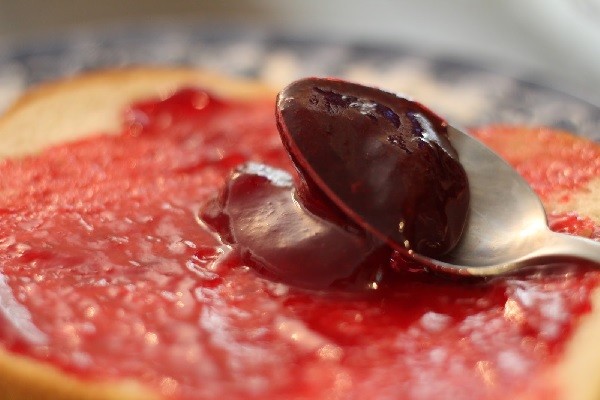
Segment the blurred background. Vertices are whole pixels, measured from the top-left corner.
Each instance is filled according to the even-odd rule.
[[[342,0],[298,0],[294,1],[264,0],[112,0],[90,1],[55,0],[0,0],[0,41],[29,41],[81,27],[104,27],[119,23],[182,20],[204,23],[254,27],[258,29],[333,40],[385,45],[418,50],[421,54],[442,55],[472,62],[508,75],[523,76],[600,105],[600,0],[376,0],[364,1]]]

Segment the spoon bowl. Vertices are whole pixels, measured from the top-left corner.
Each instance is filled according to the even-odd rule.
[[[600,263],[600,243],[584,238],[552,232],[548,227],[545,211],[538,197],[520,175],[498,155],[476,139],[453,126],[448,125],[448,137],[459,155],[460,161],[468,176],[470,192],[470,208],[463,234],[457,245],[448,253],[435,259],[415,253],[411,254],[415,259],[441,272],[460,275],[491,276],[511,272],[523,267],[539,265],[552,261],[577,259]]]
[[[418,102],[375,88],[329,78],[306,78],[294,82],[281,91],[278,97],[276,117],[281,139],[302,179],[299,198],[331,211],[328,215],[343,215],[342,219],[382,246],[388,246],[436,270],[450,274],[485,276],[502,274],[527,266],[542,265],[564,259],[582,259],[600,264],[600,243],[550,231],[543,206],[531,188],[511,166],[481,142],[453,126]]]

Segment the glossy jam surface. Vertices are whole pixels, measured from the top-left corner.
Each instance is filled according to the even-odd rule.
[[[239,253],[243,261],[268,278],[298,287],[313,289],[349,289],[355,291],[368,290],[382,279],[382,275],[388,267],[392,250],[357,226],[348,226],[352,222],[325,207],[318,215],[307,208],[305,201],[299,199],[293,185],[291,176],[286,171],[254,163],[244,165],[236,169],[217,198],[203,206],[199,215],[203,222]]]
[[[364,294],[299,290],[267,279],[246,266],[239,254],[230,251],[196,220],[200,207],[218,194],[234,168],[249,161],[271,165],[293,173],[275,127],[272,100],[264,103],[223,102],[198,90],[183,90],[169,99],[138,104],[129,111],[120,136],[101,136],[50,149],[33,157],[0,163],[0,341],[3,348],[47,362],[84,379],[110,380],[133,376],[169,398],[182,399],[308,399],[316,398],[349,399],[479,399],[514,398],[525,391],[542,400],[554,390],[551,379],[539,381],[562,351],[580,315],[590,311],[590,291],[599,284],[597,270],[567,266],[553,272],[489,281],[449,281],[421,271],[411,271],[395,256],[380,289]],[[552,216],[553,228],[598,239],[600,230],[593,221],[573,214]],[[520,171],[537,187],[552,191],[545,174],[526,175],[531,168],[515,160]],[[538,138],[524,131],[529,146]],[[596,145],[580,142],[584,150],[596,149]],[[578,179],[577,172],[563,179]]]
[[[452,249],[460,238],[466,219],[469,201],[467,177],[447,136],[447,125],[442,119],[420,104],[384,91],[340,80],[317,78],[307,78],[295,82],[283,89],[277,98],[277,121],[282,139],[304,181],[309,196],[314,197],[322,194],[353,221],[397,249],[411,250],[434,257]]]
[[[575,193],[592,180],[600,178],[600,148],[565,132],[556,132],[550,129],[541,127],[525,130],[510,126],[490,126],[477,129],[477,136],[486,143],[493,148],[519,171],[543,200],[554,198],[559,202],[568,202]]]

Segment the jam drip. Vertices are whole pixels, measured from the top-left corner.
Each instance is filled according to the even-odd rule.
[[[201,218],[229,244],[236,244],[245,262],[256,267],[264,274],[278,280],[283,280],[296,286],[320,289],[331,287],[357,289],[375,287],[382,275],[380,270],[390,258],[391,250],[371,235],[350,222],[346,223],[339,220],[336,215],[327,215],[328,209],[322,207],[320,216],[310,211],[311,204],[299,200],[298,194],[294,189],[291,176],[285,171],[254,163],[249,163],[238,168],[228,181],[219,198],[209,202],[201,213]]]

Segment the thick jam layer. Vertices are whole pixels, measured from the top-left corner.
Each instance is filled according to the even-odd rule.
[[[246,266],[239,254],[222,245],[196,218],[201,205],[215,197],[234,167],[249,161],[267,164],[292,172],[275,127],[272,102],[260,103],[225,102],[197,90],[184,90],[165,100],[137,104],[129,111],[120,136],[101,136],[50,149],[30,158],[0,162],[0,342],[4,348],[52,364],[81,378],[107,380],[134,377],[169,397],[178,399],[249,398],[439,399],[512,398],[541,384],[536,380],[558,358],[580,315],[590,310],[590,292],[598,283],[599,273],[583,266],[565,266],[555,271],[488,281],[454,281],[407,269],[398,258],[391,263],[396,272],[388,275],[382,288],[366,293],[305,291],[270,281]],[[554,228],[598,238],[599,228],[591,221],[571,215],[553,217]],[[527,167],[517,166],[536,186],[551,190],[547,175],[527,175]]]
[[[307,200],[301,200],[292,183],[291,175],[282,170],[272,168],[262,164],[251,163],[239,167],[227,182],[219,197],[202,207],[198,217],[218,234],[221,239],[239,252],[242,260],[261,274],[277,281],[308,289],[345,289],[355,291],[370,290],[381,281],[389,266],[392,249],[351,222],[335,208],[323,207],[319,215],[312,212],[306,204],[311,205],[318,201],[311,197]]]
[[[466,220],[469,203],[469,189],[466,174],[458,160],[457,153],[447,138],[447,123],[421,104],[378,89],[336,79],[306,78],[292,83],[281,91],[277,100],[277,122],[282,140],[305,184],[299,192],[302,198],[324,197],[352,221],[391,246],[402,251],[412,250],[434,258],[451,250],[459,240]]]

